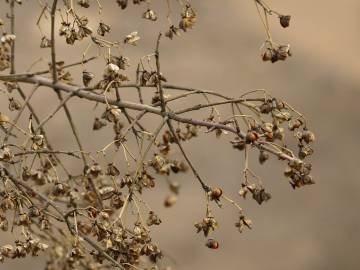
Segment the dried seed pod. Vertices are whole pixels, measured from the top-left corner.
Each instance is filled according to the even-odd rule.
[[[211,249],[217,249],[219,248],[219,244],[218,241],[217,241],[213,239],[208,239],[206,243],[206,246]]]
[[[98,27],[97,32],[100,36],[105,36],[105,34],[110,32],[111,28],[110,26],[102,22],[100,22]]]
[[[138,37],[138,33],[139,32],[135,31],[131,33],[125,37],[124,42],[125,44],[134,45],[134,46],[138,44],[137,43],[140,39],[139,35]]]
[[[17,221],[18,225],[22,225],[26,226],[30,224],[31,223],[30,219],[28,215],[24,213],[20,213],[22,214],[19,214],[18,223]]]
[[[288,124],[289,130],[293,131],[298,128],[302,126],[303,123],[302,122],[300,119],[296,119],[294,120],[289,122]]]
[[[298,155],[300,159],[304,159],[308,156],[312,155],[314,151],[313,150],[313,149],[308,146],[309,145],[303,146],[302,145],[299,147],[299,151]]]
[[[6,147],[5,147],[1,149],[0,150],[0,161],[10,162],[14,157],[14,155],[11,151],[10,148]]]
[[[109,62],[118,66],[120,68],[118,69],[124,70],[128,67],[130,66],[129,61],[130,61],[128,57],[122,56],[111,56]]]
[[[98,163],[94,163],[88,170],[88,173],[92,175],[92,176],[96,178],[97,177],[102,173],[102,171],[101,167]]]
[[[82,78],[84,86],[88,87],[88,86],[92,80],[95,76],[92,72],[87,72],[89,71],[84,70],[82,74]]]
[[[315,134],[312,132],[308,130],[304,130],[302,134],[302,137],[301,137],[305,142],[309,144],[310,143],[314,141],[315,141]]]
[[[126,8],[128,4],[128,0],[118,0],[116,1],[119,6],[123,9],[125,9]]]
[[[260,107],[260,109],[259,107],[261,113],[266,114],[270,113],[273,109],[271,102],[267,102],[263,103]]]
[[[37,150],[45,148],[45,139],[43,135],[39,134],[40,135],[35,135],[31,138],[33,143],[32,144],[32,150]]]
[[[174,36],[180,36],[180,29],[176,27],[173,25],[171,25],[169,29],[167,29],[169,30],[165,32],[165,36],[171,39],[173,39]]]
[[[148,20],[155,21],[157,20],[157,16],[155,12],[153,10],[149,9],[147,9],[143,14],[142,16],[143,18]]]
[[[275,99],[275,105],[277,109],[281,111],[282,109],[286,108],[286,106],[285,102],[281,100]]]
[[[0,228],[2,231],[6,231],[8,230],[8,226],[9,224],[7,219],[5,218],[1,218],[0,221]]]
[[[101,120],[100,119],[96,117],[93,124],[93,130],[98,130],[105,126],[106,126],[106,122]]]
[[[40,48],[50,48],[51,46],[51,40],[44,36],[43,36],[40,43]]]
[[[41,214],[39,209],[35,206],[30,206],[29,210],[28,208],[28,213],[29,217],[33,218],[34,217],[39,217],[40,215]]]
[[[289,56],[293,56],[292,55],[290,51],[290,46],[289,44],[287,45],[280,45],[276,51],[277,59],[278,60],[282,60],[282,61],[286,60]]]
[[[89,8],[90,7],[90,3],[89,0],[78,0],[78,2],[77,2],[81,7],[85,8]]]
[[[290,15],[280,15],[279,17],[281,26],[285,28],[289,27],[290,23],[291,17]]]
[[[182,18],[179,23],[179,28],[183,30],[185,32],[188,30],[186,29],[191,29],[194,25],[196,21],[196,13],[194,9],[189,5],[191,4],[187,4],[185,8],[184,12],[182,12]]]
[[[272,61],[274,54],[275,54],[273,49],[269,48],[267,48],[262,54],[262,60],[266,62],[267,61]]]
[[[194,225],[197,230],[197,233],[203,232],[205,237],[207,237],[211,231],[216,231],[214,230],[218,228],[218,223],[215,218],[214,218],[210,212],[208,212],[206,217],[204,218],[199,222]]]
[[[114,187],[110,186],[104,186],[99,189],[99,194],[100,194],[102,199],[105,200],[109,199],[113,195],[115,191]]]
[[[120,209],[124,204],[124,200],[121,195],[121,193],[117,194],[115,194],[115,195],[111,197],[110,203],[111,207],[113,207],[117,209]]]
[[[267,200],[271,199],[271,194],[266,192],[264,188],[254,188],[256,189],[252,190],[252,194],[253,198],[257,203],[261,205],[264,201],[269,201]]]
[[[156,225],[160,225],[162,221],[161,220],[153,211],[149,211],[147,221],[147,225],[149,226]]]
[[[245,149],[246,144],[244,140],[242,140],[239,138],[235,138],[235,140],[231,141],[231,143],[233,147],[233,148],[237,149],[241,151]]]
[[[264,151],[260,151],[259,157],[259,161],[261,165],[262,164],[270,158],[268,157],[270,157],[268,153]]]
[[[118,121],[119,118],[121,114],[121,109],[115,106],[109,106],[104,113],[103,112],[102,118],[105,119],[110,122],[114,122]]]
[[[236,226],[241,234],[245,228],[252,229],[252,221],[244,216],[242,214],[239,218],[239,220],[236,224],[235,222],[235,228]]]
[[[107,171],[106,173],[107,175],[116,176],[120,175],[120,171],[119,170],[113,163],[109,163],[107,167]]]

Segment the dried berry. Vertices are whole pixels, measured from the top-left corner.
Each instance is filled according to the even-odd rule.
[[[254,131],[249,131],[246,135],[246,136],[245,140],[247,144],[249,144],[255,142],[258,138],[258,134]]]
[[[208,239],[206,243],[206,246],[211,249],[217,249],[219,248],[219,244],[218,241],[217,241],[213,239]]]

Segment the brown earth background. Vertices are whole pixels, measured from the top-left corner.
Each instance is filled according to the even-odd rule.
[[[252,231],[240,235],[234,226],[237,217],[234,209],[230,207],[214,211],[221,225],[213,236],[220,240],[221,249],[215,251],[205,248],[203,236],[195,234],[193,224],[204,215],[205,207],[202,192],[190,173],[177,178],[182,184],[182,192],[178,203],[171,209],[164,209],[161,203],[168,192],[164,183],[159,185],[158,190],[146,196],[164,222],[159,229],[155,229],[153,236],[169,257],[176,258],[175,270],[192,269],[305,270],[359,269],[360,217],[358,213],[360,185],[359,179],[360,131],[360,72],[359,49],[360,2],[356,0],[335,1],[321,0],[313,1],[309,0],[297,1],[273,0],[268,2],[274,9],[292,15],[291,27],[285,30],[279,27],[276,18],[272,22],[274,40],[291,43],[294,56],[284,63],[270,64],[261,62],[259,49],[264,39],[264,32],[259,20],[252,0],[235,1],[198,0],[193,3],[199,14],[198,22],[194,30],[173,41],[163,40],[161,47],[162,69],[168,80],[173,84],[209,89],[231,96],[240,96],[244,91],[266,88],[272,95],[283,98],[306,115],[310,122],[310,127],[318,134],[313,158],[314,174],[317,184],[308,188],[293,191],[282,175],[284,165],[273,159],[262,167],[256,165],[256,155],[252,155],[253,167],[263,179],[265,185],[273,195],[273,199],[259,207],[253,200],[241,201],[242,205],[255,224]],[[191,158],[204,178],[212,184],[219,183],[233,197],[238,199],[237,191],[242,180],[243,155],[232,150],[227,142],[230,138],[216,139],[212,134],[186,144],[186,149],[191,150]],[[165,28],[166,22],[164,17],[154,25],[140,18],[145,6],[122,10],[115,5],[115,1],[103,0],[104,21],[112,26],[111,38],[120,39],[136,29],[142,38],[138,46],[127,49],[125,53],[132,61],[133,65],[128,74],[133,79],[136,60],[153,50],[157,32]],[[43,69],[49,60],[50,51],[38,49],[41,36],[35,24],[39,11],[36,0],[27,0],[17,11],[17,72],[23,72],[41,56],[45,60],[34,69]],[[81,136],[87,149],[96,150],[111,140],[110,132],[88,133],[92,125],[93,117],[101,112],[75,98],[69,104],[78,123]],[[76,149],[74,141],[62,111],[47,126],[52,142],[60,149]],[[57,103],[55,96],[48,88],[40,88],[34,97],[34,107],[43,118]],[[88,42],[83,42],[76,48],[66,45],[62,39],[57,39],[58,57],[68,63],[79,60]],[[42,269],[43,262],[41,258],[12,261],[0,265],[0,270]],[[105,64],[100,60],[87,66],[99,78]],[[94,8],[83,12],[93,19],[93,24],[100,20]],[[0,111],[7,111],[7,101],[5,95],[0,95]],[[0,245],[12,243],[12,237],[0,234]],[[8,8],[4,1],[0,2],[0,16],[4,19]],[[162,10],[166,1],[154,1],[155,10]],[[45,32],[49,30],[49,25],[45,22],[41,25]],[[132,100],[134,90],[124,90]],[[72,170],[79,170],[78,164],[72,164]],[[79,73],[81,69],[75,67],[73,74]],[[149,119],[148,127],[156,128]],[[89,55],[98,53],[93,47]]]

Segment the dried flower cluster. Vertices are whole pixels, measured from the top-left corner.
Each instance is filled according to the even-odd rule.
[[[160,226],[164,217],[160,217],[143,198],[143,193],[157,190],[158,181],[166,179],[170,191],[164,198],[164,207],[171,207],[177,203],[181,185],[170,176],[191,172],[205,194],[206,202],[205,217],[195,224],[195,230],[204,234],[206,247],[216,250],[220,247],[218,240],[208,237],[220,226],[212,208],[228,204],[236,209],[235,229],[242,232],[253,227],[252,222],[245,214],[239,203],[249,194],[259,205],[271,199],[271,195],[261,179],[252,170],[249,164],[249,153],[257,153],[260,165],[273,156],[287,164],[284,173],[293,189],[314,183],[308,158],[314,153],[310,145],[316,140],[304,116],[284,101],[274,97],[264,90],[246,92],[238,98],[232,98],[219,93],[169,84],[160,67],[160,44],[162,33],[158,36],[154,52],[141,58],[137,66],[134,83],[129,83],[131,76],[127,73],[131,61],[123,54],[127,46],[142,42],[137,31],[124,35],[120,42],[105,39],[112,27],[100,19],[96,32],[89,27],[90,18],[81,15],[82,8],[91,8],[95,2],[101,15],[102,6],[100,0],[56,1],[39,1],[40,9],[39,21],[50,20],[50,36],[39,35],[40,48],[51,48],[48,70],[18,75],[15,68],[14,33],[15,8],[20,8],[21,1],[7,0],[10,10],[9,23],[0,20],[0,26],[3,30],[0,46],[0,71],[10,70],[10,74],[0,73],[0,79],[6,88],[1,93],[8,101],[8,109],[0,108],[0,229],[6,233],[11,225],[11,230],[17,237],[15,245],[5,244],[0,247],[0,261],[47,253],[46,269],[106,269],[115,267],[121,269],[170,269],[161,262],[164,254],[150,234],[153,226]],[[222,138],[244,158],[244,168],[239,187],[239,198],[233,199],[228,197],[223,187],[211,187],[190,159],[183,145],[207,134],[214,134],[216,138]],[[102,128],[114,138],[95,153],[85,150],[67,101],[76,97],[82,98],[83,102],[94,103],[99,111],[85,132],[90,141]],[[88,61],[95,61],[95,57],[68,64],[60,60],[55,47],[55,35],[62,37],[68,45],[73,46],[87,38],[104,55],[103,74],[97,74],[85,68]],[[254,0],[268,37],[263,55],[264,61],[284,60],[291,55],[289,45],[276,45],[271,39],[267,22],[269,15],[277,14],[282,28],[290,25],[290,16],[277,13],[261,0]],[[78,149],[70,151],[54,148],[46,130],[47,124],[62,108],[70,125],[69,133],[77,143]],[[197,20],[197,13],[189,1],[173,1],[182,7],[179,23],[172,24],[171,1],[167,0],[169,26],[164,35],[171,39],[192,28]],[[45,118],[40,118],[30,100],[41,85],[55,92],[58,100]],[[131,3],[146,7],[141,17],[151,22],[158,20],[159,15],[151,8],[151,1],[137,0],[116,0],[117,5],[124,10]],[[132,88],[137,90],[138,98],[128,102],[120,88]],[[82,81],[79,85],[70,71],[71,66],[83,66]],[[69,159],[77,164],[75,173],[65,166],[64,159]],[[156,128],[143,119],[145,115],[158,119]],[[204,96],[204,103],[191,104],[193,96]],[[188,100],[188,106],[179,109],[176,105],[177,100]],[[202,119],[191,116],[194,111],[202,112]],[[19,120],[22,115],[28,120],[24,127]],[[230,115],[221,113],[224,107],[232,110]],[[291,140],[299,146],[294,150],[290,149]],[[23,90],[25,83],[33,86],[31,90]],[[183,155],[175,159],[175,150]],[[58,26],[55,19],[58,15],[61,20]],[[152,95],[146,98],[145,90]],[[139,148],[134,150],[131,141]]]

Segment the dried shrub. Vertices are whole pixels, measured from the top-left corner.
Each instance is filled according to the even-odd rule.
[[[45,253],[47,257],[46,269],[103,269],[115,267],[122,269],[158,269],[164,253],[151,237],[151,227],[161,225],[161,219],[143,198],[144,192],[155,192],[159,178],[167,177],[169,186],[169,194],[165,197],[164,206],[169,208],[175,204],[180,193],[180,184],[168,177],[177,174],[191,173],[204,192],[207,206],[205,214],[195,225],[196,232],[203,233],[206,238],[205,246],[211,249],[219,249],[219,241],[208,237],[219,225],[211,209],[227,203],[236,209],[235,227],[240,233],[253,227],[252,223],[238,201],[250,195],[259,205],[271,199],[271,194],[251,168],[249,162],[249,151],[257,153],[260,165],[273,156],[287,165],[284,172],[292,188],[296,189],[314,183],[311,173],[311,164],[306,161],[313,152],[311,145],[315,139],[304,116],[282,99],[274,97],[264,90],[250,91],[237,98],[232,98],[216,92],[168,84],[166,77],[160,67],[160,46],[162,34],[157,37],[154,51],[142,58],[137,66],[134,83],[129,83],[131,77],[127,72],[131,60],[122,54],[128,46],[136,46],[142,39],[136,30],[117,41],[108,40],[107,35],[112,30],[102,17],[96,30],[91,28],[89,22],[98,20],[82,16],[82,8],[93,8],[102,11],[101,1],[89,0],[39,1],[39,22],[48,22],[51,35],[42,37],[39,43],[41,48],[50,48],[50,64],[47,70],[21,74],[15,71],[15,8],[21,8],[21,0],[7,0],[10,11],[9,20],[0,20],[3,31],[0,41],[0,71],[5,72],[10,68],[10,74],[0,73],[0,79],[6,88],[2,93],[9,101],[9,110],[1,109],[0,118],[1,135],[0,162],[0,229],[6,232],[12,223],[11,232],[18,236],[14,244],[7,244],[0,247],[0,261]],[[214,133],[216,137],[231,137],[227,143],[244,157],[243,181],[239,189],[239,198],[231,199],[223,188],[210,186],[193,164],[183,147],[189,140],[200,140],[203,136]],[[96,103],[103,113],[96,116],[91,127],[87,131],[89,136],[106,127],[114,139],[94,154],[84,148],[67,102],[74,97],[80,97],[85,103]],[[106,55],[101,80],[96,79],[98,75],[86,69],[86,63],[97,60],[97,57],[84,58],[78,62],[65,64],[55,50],[55,35],[61,36],[69,46],[75,46],[86,40]],[[266,37],[263,48],[262,59],[273,63],[291,56],[290,45],[279,45],[272,40],[268,21],[271,16],[278,17],[281,27],[289,28],[291,16],[278,13],[261,0],[254,0],[260,19],[264,26]],[[186,33],[196,25],[198,12],[189,1],[174,1],[166,0],[168,26],[163,29],[165,37],[171,39]],[[78,150],[72,151],[53,148],[45,126],[62,108],[65,112],[71,128],[70,132],[77,142]],[[40,86],[52,89],[57,95],[57,103],[44,119],[40,119],[31,103],[31,98]],[[151,1],[137,0],[116,0],[113,5],[124,9],[133,4],[144,10],[142,17],[152,23],[162,15],[152,9]],[[83,164],[79,166],[76,175],[70,174],[63,159],[81,160]],[[137,90],[138,100],[134,102],[127,101],[121,92],[120,88],[133,88]],[[81,74],[83,86],[76,84],[70,71],[72,67],[81,65],[83,69]],[[156,116],[158,120],[157,127],[148,127],[143,119],[146,114]],[[179,5],[182,10],[176,23],[172,21],[174,16],[171,5]],[[189,106],[176,110],[173,102],[187,99]],[[192,106],[190,101],[193,96],[203,96],[205,102]],[[18,123],[21,115],[27,115],[28,127],[23,127]],[[291,140],[286,137],[294,138],[298,145],[297,149],[291,149],[287,146]],[[149,102],[142,96],[145,88],[153,94]],[[183,158],[173,159],[172,150],[178,148]],[[220,107],[231,108],[231,115],[220,114]],[[191,117],[194,111],[202,111],[203,119]],[[128,145],[131,140],[136,141],[138,148],[135,152]],[[23,90],[23,84],[34,85],[29,94]],[[56,16],[61,18],[60,24],[55,23]],[[20,93],[21,101],[15,96]],[[124,216],[132,217],[125,221]]]

